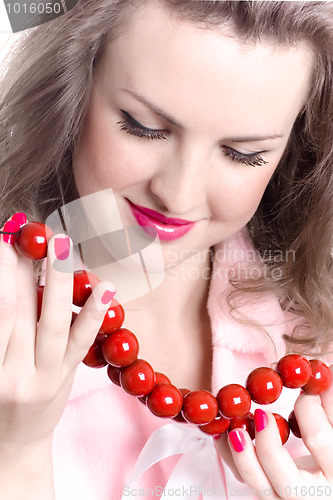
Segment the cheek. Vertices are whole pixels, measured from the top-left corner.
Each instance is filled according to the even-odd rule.
[[[75,179],[80,195],[87,194],[112,187],[117,192],[127,188],[130,185],[142,182],[149,178],[150,171],[153,167],[153,160],[151,155],[146,155],[139,150],[135,140],[131,138],[124,132],[117,129],[116,120],[113,124],[107,123],[99,122],[91,117],[87,116],[78,149],[73,159],[73,164]]]
[[[215,216],[218,220],[240,221],[244,223],[248,222],[255,212],[260,202],[264,192],[273,174],[275,167],[267,168],[267,165],[265,170],[255,172],[253,171],[248,173],[244,170],[239,172],[234,172],[229,179],[225,179],[216,187],[214,198],[214,205],[217,210]]]

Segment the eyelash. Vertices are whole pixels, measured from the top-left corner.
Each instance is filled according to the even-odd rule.
[[[122,130],[131,135],[147,139],[158,140],[167,139],[168,132],[164,130],[153,130],[143,126],[137,122],[129,114],[122,110],[121,111],[125,117],[117,122]],[[224,146],[222,148],[226,157],[229,157],[233,161],[254,167],[261,166],[269,163],[263,159],[261,155],[264,151],[256,153],[246,154],[241,153],[229,147]]]

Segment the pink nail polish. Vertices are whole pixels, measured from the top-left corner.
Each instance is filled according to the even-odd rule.
[[[268,423],[268,418],[266,412],[260,409],[256,409],[254,415],[256,431],[259,432],[265,429]]]
[[[103,294],[101,298],[101,301],[104,305],[110,302],[112,302],[111,301],[116,293],[115,289],[114,291],[106,290]]]
[[[237,452],[242,452],[245,448],[245,439],[243,434],[241,430],[235,429],[229,433],[229,438],[233,447],[233,449]]]
[[[62,238],[58,237],[56,238],[55,239],[54,246],[55,252],[57,259],[61,260],[65,260],[68,258],[70,250],[70,241],[69,237]]]
[[[17,212],[19,213],[15,213],[11,218],[11,220],[15,221],[18,224],[19,228],[25,224],[27,223],[27,218],[26,214],[22,212]]]
[[[19,229],[19,225],[14,221],[10,220],[5,223],[3,230],[4,232],[8,232],[17,233]],[[4,242],[5,242],[11,245],[14,245],[16,240],[16,235],[12,234],[3,234],[2,237]]]

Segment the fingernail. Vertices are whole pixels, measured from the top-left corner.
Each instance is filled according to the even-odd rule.
[[[256,409],[254,413],[255,427],[257,432],[259,432],[265,429],[268,423],[268,417],[265,411],[264,411],[260,409]]]
[[[5,223],[3,230],[4,232],[8,232],[17,233],[19,229],[19,228],[18,224],[14,221],[10,220]],[[14,245],[16,240],[16,235],[12,234],[3,234],[2,237],[3,237],[3,241],[11,245]]]
[[[11,218],[11,220],[15,221],[18,224],[19,228],[25,224],[27,223],[27,217],[25,213],[23,212],[17,212],[19,213],[15,213]]]
[[[106,290],[103,294],[101,298],[101,300],[102,304],[106,305],[107,303],[111,302],[113,298],[116,293],[116,290]]]
[[[56,236],[54,243],[55,254],[58,260],[65,260],[69,257],[70,247],[70,238],[68,237],[63,238],[57,237]]]
[[[243,433],[238,429],[234,429],[236,430],[232,430],[229,434],[229,438],[233,447],[233,448],[236,452],[240,452],[244,450],[245,448],[245,439]]]
[[[219,440],[221,436],[221,434],[217,435],[214,435],[213,438],[215,440]]]
[[[95,302],[98,310],[105,310],[106,308],[105,306],[111,302],[113,298],[117,291],[114,285],[110,282],[101,282],[93,289],[92,293],[95,299]]]

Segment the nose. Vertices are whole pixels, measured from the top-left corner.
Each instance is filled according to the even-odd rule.
[[[207,152],[201,147],[191,144],[176,149],[173,154],[164,159],[151,181],[150,188],[152,193],[158,197],[168,212],[176,216],[182,216],[194,214],[196,209],[203,206],[207,203],[207,198],[209,182],[209,160]]]

